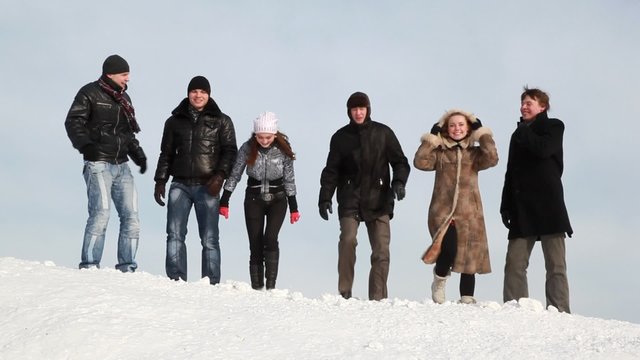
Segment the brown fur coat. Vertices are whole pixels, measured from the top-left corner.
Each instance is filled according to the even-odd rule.
[[[496,165],[498,161],[497,151],[490,128],[481,127],[476,130],[470,130],[470,135],[456,146],[456,142],[441,134],[426,134],[421,137],[422,142],[414,157],[414,166],[418,169],[426,171],[435,171],[435,182],[428,215],[428,226],[432,239],[432,243],[423,256],[423,261],[429,264],[434,263],[439,256],[442,239],[451,221],[455,220],[457,235],[457,254],[452,270],[459,273],[480,274],[491,272],[487,238],[482,205],[478,184],[478,172]],[[475,115],[459,110],[451,110],[444,114],[439,123],[442,128],[446,119],[454,112],[463,114],[473,123],[477,121]]]

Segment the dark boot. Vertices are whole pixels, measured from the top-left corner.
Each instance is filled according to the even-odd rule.
[[[264,265],[262,264],[250,264],[250,268],[249,269],[250,273],[251,287],[256,290],[261,290],[264,286]]]
[[[265,259],[265,266],[266,288],[267,290],[274,289],[275,287],[278,271],[279,255],[279,251],[264,251]]]

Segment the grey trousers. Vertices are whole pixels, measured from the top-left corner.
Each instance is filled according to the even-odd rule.
[[[390,241],[390,220],[388,214],[372,221],[365,222],[372,251],[370,259],[371,263],[371,267],[369,275],[369,300],[379,300],[387,297],[387,280],[389,271],[390,253],[389,249]],[[341,294],[351,293],[354,277],[354,270],[356,259],[357,231],[360,223],[357,219],[350,217],[344,217],[340,219],[340,232],[338,266],[338,289]]]
[[[540,241],[544,257],[546,273],[545,289],[547,306],[552,305],[562,312],[570,313],[569,289],[566,271],[565,244],[565,235],[563,233],[540,236]],[[516,238],[509,240],[506,258],[504,278],[503,297],[504,302],[529,297],[527,277],[527,270],[531,253],[538,237],[534,236],[523,238]]]

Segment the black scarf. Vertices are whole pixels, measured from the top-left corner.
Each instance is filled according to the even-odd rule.
[[[136,120],[135,115],[135,111],[131,103],[123,96],[125,90],[119,91],[115,90],[113,86],[102,78],[99,79],[99,84],[101,88],[121,105],[128,120],[131,129],[134,133],[138,133],[141,130]]]

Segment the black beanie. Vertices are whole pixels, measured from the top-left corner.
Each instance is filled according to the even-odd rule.
[[[103,75],[112,74],[118,74],[128,72],[130,71],[129,66],[126,60],[120,56],[115,54],[106,58],[103,64],[102,69]]]
[[[365,93],[361,92],[354,92],[349,98],[347,102],[347,108],[350,109],[356,107],[363,107],[370,108],[370,102],[368,97]]]
[[[191,80],[188,86],[188,93],[193,90],[198,89],[203,90],[209,94],[210,96],[211,90],[211,89],[209,81],[203,76],[196,76],[191,79]]]

